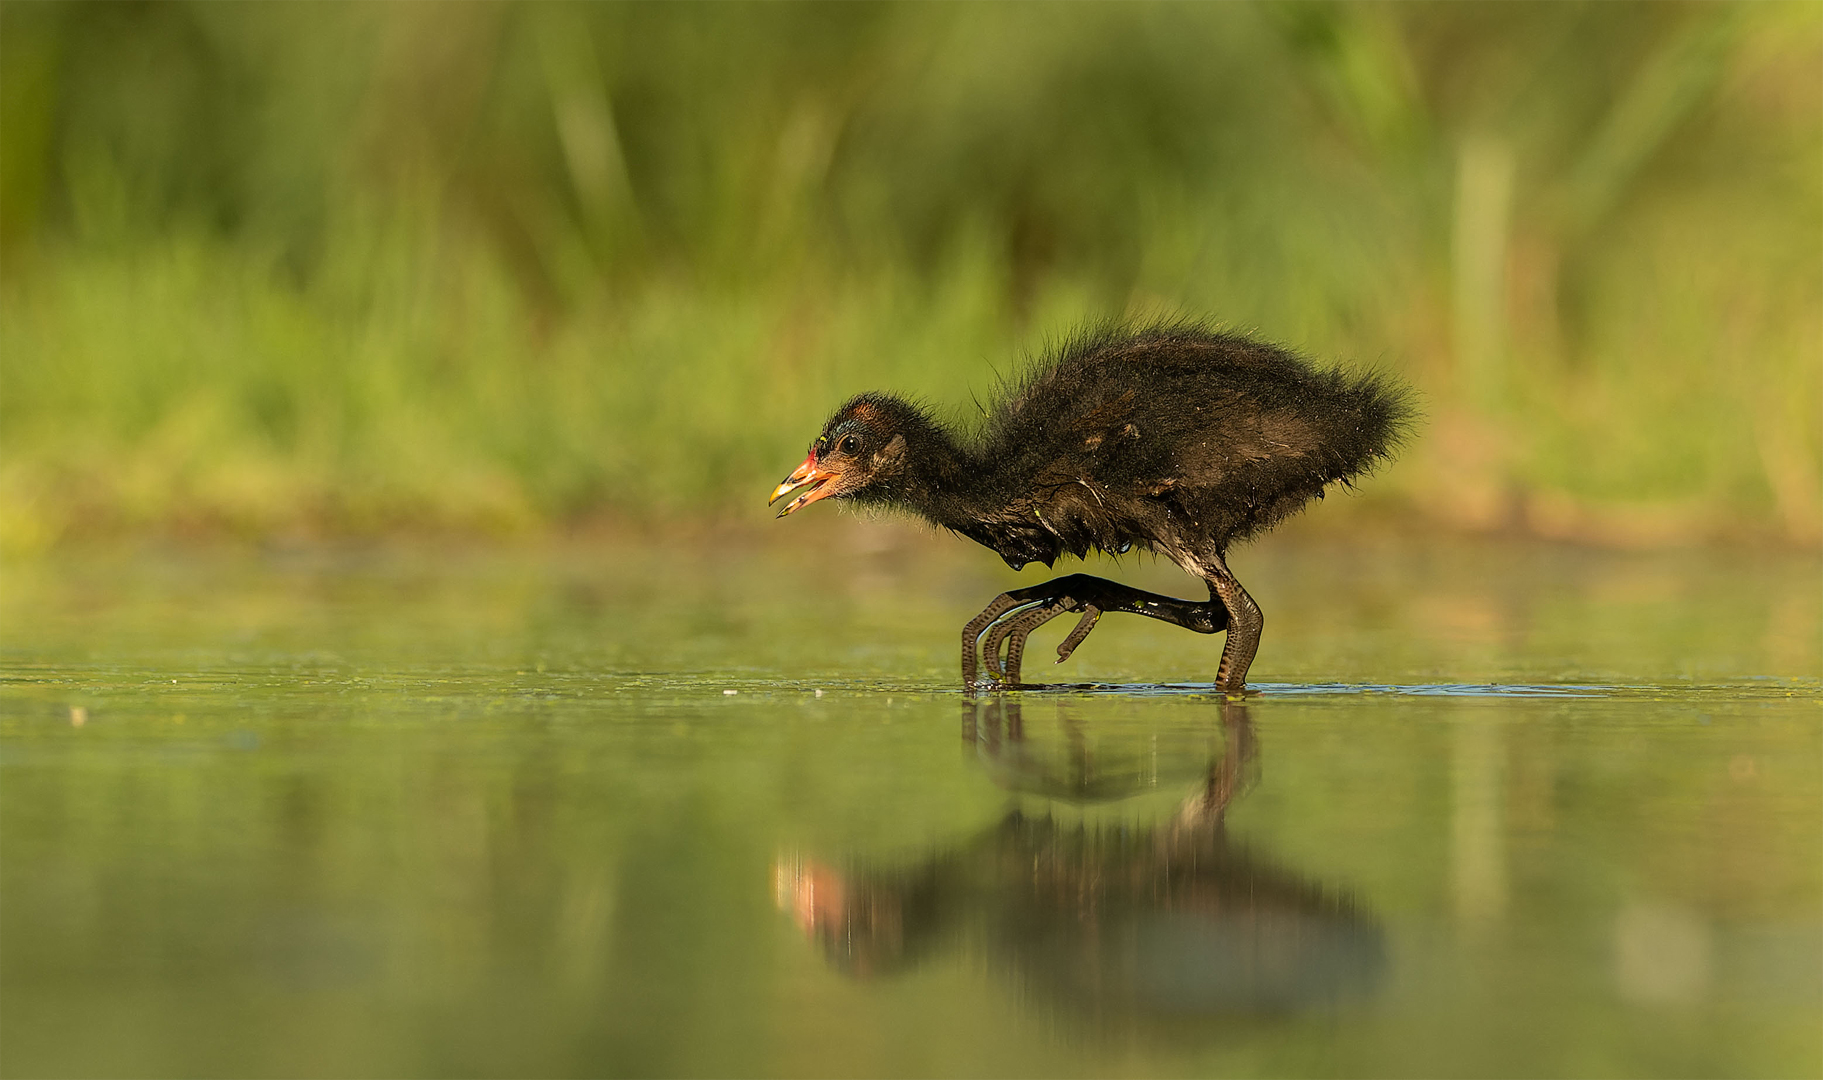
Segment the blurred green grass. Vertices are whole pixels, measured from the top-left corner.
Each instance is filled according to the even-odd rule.
[[[105,535],[321,536],[421,530],[513,534],[749,517],[836,401],[860,388],[895,388],[970,412],[1012,365],[1086,318],[1189,313],[1328,357],[1387,366],[1421,387],[1428,423],[1404,458],[1328,519],[1344,524],[1362,514],[1634,545],[1758,536],[1812,544],[1823,535],[1823,94],[1823,9],[1813,5],[675,5],[51,4],[4,0],[0,24],[0,547],[18,552]]]

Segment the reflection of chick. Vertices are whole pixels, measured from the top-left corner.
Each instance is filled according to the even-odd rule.
[[[1283,1010],[1319,1002],[1367,985],[1383,966],[1380,933],[1347,898],[1254,856],[1245,847],[1229,845],[1218,829],[1172,827],[1140,834],[1114,829],[1061,828],[1052,821],[1013,818],[1002,825],[1000,851],[1007,871],[1023,863],[1025,874],[1006,877],[989,932],[1035,985],[1099,1012],[1181,1014]]]
[[[1205,782],[1169,823],[1153,828],[1070,826],[1013,813],[976,838],[907,870],[843,872],[822,864],[782,861],[778,868],[780,900],[836,966],[859,977],[886,974],[910,964],[941,943],[965,934],[1011,965],[1023,984],[1100,1016],[1188,1017],[1292,1010],[1368,989],[1384,968],[1382,932],[1348,897],[1282,868],[1229,841],[1221,821],[1254,759],[1251,731],[1241,707],[1229,706],[1228,751],[1210,763]],[[1017,706],[1008,706],[1007,728],[1018,732]]]
[[[841,871],[821,863],[781,857],[775,869],[780,907],[790,913],[805,934],[818,942],[832,964],[852,976],[869,977],[894,973],[924,955],[950,920],[938,913],[939,900],[945,899],[935,863],[926,864],[906,873],[845,876]]]

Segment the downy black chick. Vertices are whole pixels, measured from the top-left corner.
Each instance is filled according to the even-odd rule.
[[[1081,620],[1057,650],[1061,663],[1107,611],[1123,611],[1160,619],[1201,633],[1228,632],[1215,681],[1226,694],[1242,693],[1263,625],[1262,613],[1225,564],[1227,548],[1294,514],[1333,483],[1347,484],[1390,457],[1415,416],[1407,388],[1385,375],[1318,368],[1289,351],[1250,339],[1183,324],[1140,328],[1109,326],[1080,333],[1031,369],[990,406],[980,431],[964,437],[920,406],[889,394],[866,393],[849,400],[828,420],[803,463],[773,491],[771,502],[798,491],[780,517],[827,497],[900,507],[995,550],[1013,568],[1097,549],[1118,554],[1136,548],[1160,553],[1209,586],[1207,603],[1167,597],[1079,573],[1002,594],[963,628],[964,685],[977,687],[978,657],[1002,686],[1017,686],[1025,640],[1033,629],[1061,613],[1081,612]]]

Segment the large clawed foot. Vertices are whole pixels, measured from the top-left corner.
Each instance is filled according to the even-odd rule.
[[[982,679],[978,677],[980,637],[986,629],[1008,611],[1026,606],[1030,602],[1017,599],[1009,593],[1002,593],[963,628],[961,661],[964,689],[970,691],[989,689],[993,686],[995,679]],[[991,669],[996,677],[1001,673],[997,663]]]
[[[1062,643],[1058,646],[1056,663],[1062,664],[1095,627],[1102,613],[1101,609],[1092,605],[1086,605],[1083,609],[1082,617]]]
[[[1032,631],[1073,606],[1073,602],[1066,596],[1055,600],[1009,613],[989,628],[983,642],[983,661],[1004,686],[1013,687],[1020,685],[1020,671],[1026,639]],[[1005,658],[1003,665],[1000,653],[1004,642]]]
[[[1081,612],[1081,617],[1057,649],[1057,663],[1068,658],[1096,626],[1101,615],[1109,611],[1129,612],[1164,621],[1207,635],[1229,628],[1229,612],[1213,594],[1209,603],[1193,602],[1146,592],[1088,575],[1069,575],[1038,585],[1001,594],[962,629],[962,672],[966,691],[1017,688],[1026,641],[1032,631],[1064,612]],[[1250,647],[1231,659],[1226,648],[1218,680],[1225,690],[1242,686]],[[983,663],[988,671],[984,678],[979,670]]]
[[[981,659],[1001,687],[1014,688],[1021,685],[1021,668],[1025,646],[1030,634],[1044,624],[1064,613],[1082,611],[1082,617],[1057,650],[1057,664],[1066,660],[1093,629],[1102,613],[1102,609],[1067,596],[1063,596],[1043,602],[1034,602],[1001,613],[985,630],[981,638]]]

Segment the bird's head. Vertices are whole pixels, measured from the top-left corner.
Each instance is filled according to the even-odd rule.
[[[869,488],[897,474],[904,461],[908,431],[922,418],[914,405],[882,395],[860,395],[842,406],[828,421],[810,448],[807,458],[773,491],[768,505],[795,491],[802,491],[780,511],[780,518],[822,499],[870,494]]]

